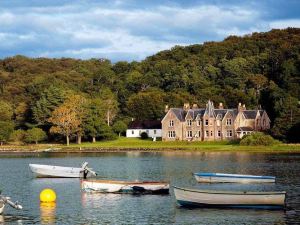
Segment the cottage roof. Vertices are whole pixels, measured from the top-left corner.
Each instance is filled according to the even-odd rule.
[[[186,112],[181,108],[172,108],[170,109],[174,114],[180,121],[184,121],[185,120],[185,116]]]
[[[135,121],[131,121],[128,126],[128,129],[161,129],[162,125],[161,126],[161,121],[157,120],[146,120],[142,121],[136,120]]]
[[[257,114],[257,110],[244,110],[243,113],[246,119],[255,119]]]
[[[239,132],[248,131],[253,131],[253,128],[249,127],[240,127],[235,131]]]

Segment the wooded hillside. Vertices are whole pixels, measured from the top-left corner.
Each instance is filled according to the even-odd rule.
[[[300,29],[290,28],[284,30],[274,30],[264,33],[255,33],[243,37],[231,36],[220,42],[210,42],[184,47],[176,46],[170,50],[163,51],[151,56],[140,62],[118,62],[114,64],[105,59],[98,59],[82,60],[66,58],[57,59],[39,58],[30,58],[23,56],[8,57],[0,61],[0,122],[18,129],[26,130],[35,127],[41,128],[48,133],[51,127],[55,124],[52,117],[55,110],[64,104],[64,113],[73,105],[87,108],[90,116],[86,117],[86,113],[80,117],[81,128],[75,132],[84,137],[105,137],[112,124],[123,121],[127,123],[131,117],[138,119],[160,119],[164,114],[164,107],[167,103],[171,107],[181,107],[184,102],[196,103],[203,108],[209,98],[216,103],[223,102],[225,107],[234,108],[240,101],[250,109],[261,107],[267,111],[272,121],[271,134],[279,139],[294,141],[299,140],[297,133],[300,126]],[[96,124],[107,127],[99,130],[95,129]],[[81,113],[76,110],[77,116]]]

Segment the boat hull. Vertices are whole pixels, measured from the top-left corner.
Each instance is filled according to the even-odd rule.
[[[232,174],[212,173],[195,173],[194,175],[196,180],[199,182],[210,183],[274,183],[275,181],[275,177],[269,176],[260,176],[248,175]]]
[[[81,168],[65,167],[57,166],[45,165],[33,164],[29,164],[29,166],[32,172],[38,177],[47,177],[66,178],[83,178],[84,174],[83,173],[83,169]],[[88,172],[87,177],[91,177],[92,175],[93,174],[89,173]]]
[[[4,202],[0,200],[0,214],[2,214],[4,210],[5,206]]]
[[[84,180],[82,181],[81,182],[81,189],[86,192],[92,192],[113,193],[121,193],[142,194],[168,194],[169,192],[169,183],[165,182],[137,182],[117,181],[95,180]]]
[[[285,204],[285,192],[235,192],[215,191],[201,190],[189,189],[174,187],[174,191],[176,199],[179,205],[186,207],[199,207],[232,208],[245,208],[268,209],[280,209],[284,208]]]

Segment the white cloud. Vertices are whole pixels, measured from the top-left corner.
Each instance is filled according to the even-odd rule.
[[[300,19],[288,19],[284,20],[277,20],[270,22],[269,26],[271,27],[269,28],[274,28],[281,29],[285,28],[290,27],[300,28]]]
[[[299,28],[300,20],[281,20],[267,23],[261,19],[261,13],[256,9],[238,6],[224,7],[213,5],[200,5],[192,7],[183,8],[176,6],[159,6],[146,9],[135,9],[123,7],[124,1],[116,0],[110,7],[94,4],[89,5],[83,2],[70,5],[45,7],[31,7],[0,10],[0,40],[5,42],[6,46],[10,46],[9,54],[20,53],[33,56],[40,56],[59,57],[68,56],[80,58],[101,57],[109,56],[113,59],[141,59],[158,51],[170,48],[175,45],[185,45],[212,40],[221,40],[228,35],[241,35],[274,27],[279,28],[286,27],[293,24]],[[8,48],[0,44],[0,51]]]

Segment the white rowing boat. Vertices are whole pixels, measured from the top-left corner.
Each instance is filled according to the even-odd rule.
[[[36,174],[37,177],[47,177],[68,178],[83,178],[92,177],[97,175],[92,169],[88,167],[88,163],[86,162],[84,163],[83,163],[81,168],[71,167],[66,167],[50,165],[33,164],[29,164],[29,166],[32,172]]]
[[[195,179],[199,182],[206,182],[211,183],[220,182],[235,183],[233,182],[242,183],[274,183],[275,181],[275,177],[273,176],[263,176],[249,175],[235,174],[215,173],[194,173]]]
[[[176,199],[179,205],[186,207],[206,207],[229,208],[244,208],[267,209],[280,209],[284,208],[285,204],[285,200],[286,192],[242,192],[224,191],[202,190],[181,188],[179,187],[174,187],[174,191]]]
[[[0,195],[0,214],[2,214],[6,205],[7,204],[14,208],[19,210],[23,208],[18,202],[15,202],[15,203],[10,200],[10,197],[7,197]]]
[[[167,182],[144,181],[123,181],[103,180],[82,180],[81,183],[81,189],[86,192],[92,192],[115,193],[131,193],[136,194],[134,193],[145,194],[168,194],[169,192],[169,183]]]

